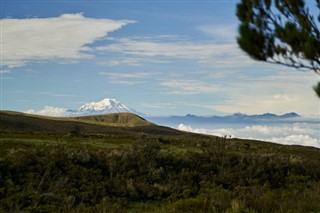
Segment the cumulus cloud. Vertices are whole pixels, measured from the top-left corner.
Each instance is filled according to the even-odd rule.
[[[134,21],[126,20],[96,19],[86,17],[81,13],[76,14],[64,14],[58,17],[42,18],[15,19],[9,18],[5,19],[1,19],[2,31],[2,62],[4,66],[11,67],[23,66],[28,62],[32,60],[74,60],[93,57],[92,49],[88,45],[93,43],[98,39],[105,37],[109,33],[119,29],[124,26],[130,23],[134,23]]]
[[[43,109],[39,110],[30,109],[26,111],[25,112],[25,113],[32,114],[48,116],[57,117],[64,117],[69,116],[68,110],[63,108],[49,106],[45,106]]]
[[[266,141],[289,145],[296,145],[311,146],[320,148],[320,144],[319,125],[318,123],[314,124],[304,124],[297,123],[293,124],[289,124],[273,126],[267,125],[257,125],[247,126],[236,128],[218,128],[214,129],[198,128],[193,128],[192,126],[183,124],[179,124],[178,127],[179,130],[192,132],[196,133],[214,135],[219,136],[230,135],[233,137],[239,138],[261,140]]]

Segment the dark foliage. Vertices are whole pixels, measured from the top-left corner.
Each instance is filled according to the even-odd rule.
[[[280,64],[300,69],[309,69],[320,75],[320,29],[319,31],[320,17],[319,12],[320,8],[320,4],[318,0],[314,2],[317,5],[318,13],[312,14],[310,9],[306,6],[304,0],[242,0],[237,6],[237,15],[240,22],[238,42],[240,48],[250,55],[254,59],[271,63]],[[316,92],[319,97],[320,83],[314,87]]]
[[[108,141],[112,140],[111,136],[103,140],[107,147],[97,149],[94,145],[103,139],[82,138],[78,136],[70,136],[64,144],[53,142],[40,145],[35,142],[23,143],[24,139],[19,139],[15,142],[1,142],[0,175],[0,212],[124,212],[128,211],[149,212],[161,209],[165,212],[313,212],[320,211],[320,159],[319,150],[310,148],[296,147],[288,147],[266,143],[234,141],[216,138],[206,139],[200,137],[192,139],[180,139],[173,137],[153,137],[148,136],[132,137],[128,146],[123,147],[119,145],[115,148],[107,148]],[[89,140],[91,146],[83,146],[75,141]],[[121,138],[117,138],[117,144],[123,144]],[[11,134],[10,138],[18,137]],[[32,140],[37,140],[34,134]]]

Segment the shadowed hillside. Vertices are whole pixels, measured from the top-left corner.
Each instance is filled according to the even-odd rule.
[[[134,114],[128,113],[119,113],[100,115],[77,117],[59,118],[61,117],[52,117],[33,115],[23,113],[8,111],[0,111],[0,120],[1,122],[0,131],[13,132],[53,133],[62,134],[66,134],[70,133],[79,135],[88,134],[145,134],[176,135],[180,135],[185,133],[169,128],[155,125]]]

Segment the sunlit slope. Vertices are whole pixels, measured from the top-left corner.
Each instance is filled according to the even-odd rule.
[[[154,125],[141,117],[137,115],[130,113],[114,113],[110,114],[98,115],[91,116],[87,116],[71,118],[66,118],[67,120],[78,121],[94,124],[123,127],[130,127],[149,126]]]

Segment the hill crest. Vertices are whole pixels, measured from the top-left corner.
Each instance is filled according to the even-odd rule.
[[[74,121],[86,123],[91,124],[95,124],[108,126],[125,127],[126,127],[149,126],[154,124],[139,116],[135,114],[127,112],[113,113],[104,114],[96,115],[92,115],[73,117],[55,117],[39,115],[25,113],[12,111],[0,111],[0,115],[2,116],[6,115],[13,116],[21,116],[33,118],[38,118],[50,120],[65,121]]]
[[[113,126],[124,127],[128,127],[147,126],[154,125],[154,124],[137,115],[130,113],[123,112],[121,113],[115,113],[96,115],[92,115],[75,117],[71,117],[63,118],[69,120],[74,120],[89,123],[102,125]]]
[[[52,117],[29,114],[11,111],[0,111],[0,132],[29,132],[34,133],[71,134],[75,133],[83,135],[97,134],[138,135],[142,134],[155,135],[184,135],[189,134],[167,127],[159,126],[148,121],[135,114],[129,113],[118,113],[98,115],[78,117]]]

